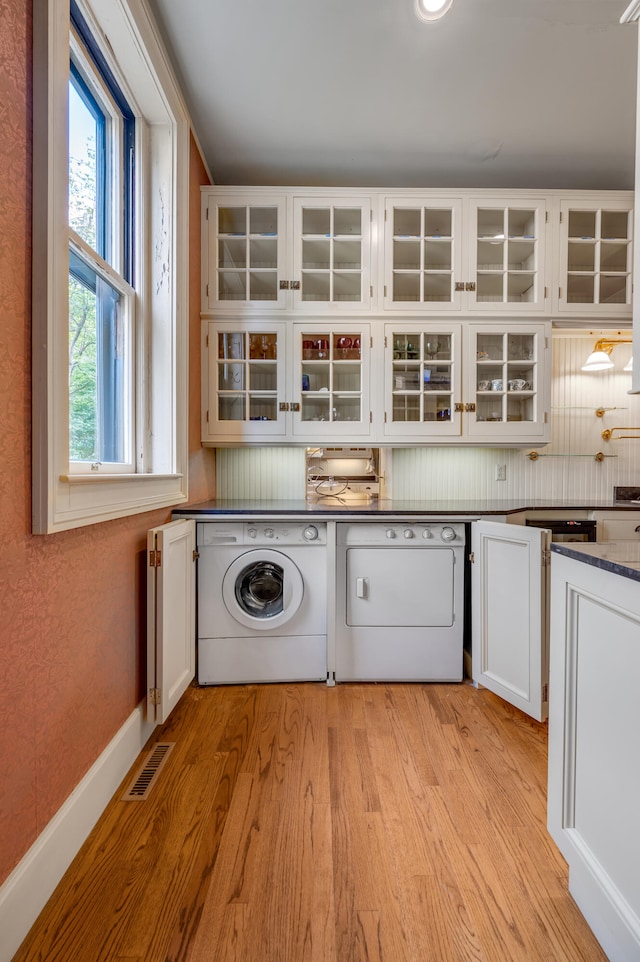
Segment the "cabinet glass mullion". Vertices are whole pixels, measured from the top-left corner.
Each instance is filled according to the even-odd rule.
[[[363,418],[362,331],[352,329],[323,331],[318,328],[300,333],[301,357],[300,415],[301,422],[326,421],[334,424],[348,422],[362,424]]]

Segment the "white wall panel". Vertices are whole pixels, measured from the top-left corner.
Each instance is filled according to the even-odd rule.
[[[239,499],[284,500],[305,498],[305,465],[304,448],[270,448],[216,449],[216,499]]]

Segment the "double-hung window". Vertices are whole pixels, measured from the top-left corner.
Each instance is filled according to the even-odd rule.
[[[135,233],[133,190],[135,182],[135,118],[111,72],[95,48],[91,34],[75,3],[71,3],[71,11],[68,143],[69,147],[68,198],[69,238],[69,471],[79,473],[86,469],[131,472],[135,470],[135,294],[133,273]]]
[[[33,436],[33,531],[47,533],[186,501],[187,491],[188,170],[189,120],[145,0],[34,0]]]

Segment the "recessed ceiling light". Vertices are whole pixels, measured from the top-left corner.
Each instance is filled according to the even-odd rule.
[[[428,22],[437,20],[444,16],[452,5],[453,0],[416,0],[415,5],[417,16],[424,21]]]

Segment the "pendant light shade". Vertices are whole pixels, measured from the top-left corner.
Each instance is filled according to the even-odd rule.
[[[623,371],[628,372],[632,372],[633,368],[633,356],[631,356],[629,360],[625,366],[623,367]]]
[[[594,350],[581,368],[582,371],[601,371],[613,368],[614,364],[608,353],[602,350]]]
[[[437,20],[443,17],[452,6],[453,0],[415,0],[415,7],[417,16],[422,20],[428,22]]]
[[[611,357],[612,350],[618,344],[627,343],[631,343],[631,338],[619,338],[615,340],[609,340],[605,338],[601,338],[595,343],[593,351],[582,366],[581,370],[587,372],[595,372],[607,370],[614,368],[614,363]],[[624,370],[628,371],[632,369],[630,360]]]

